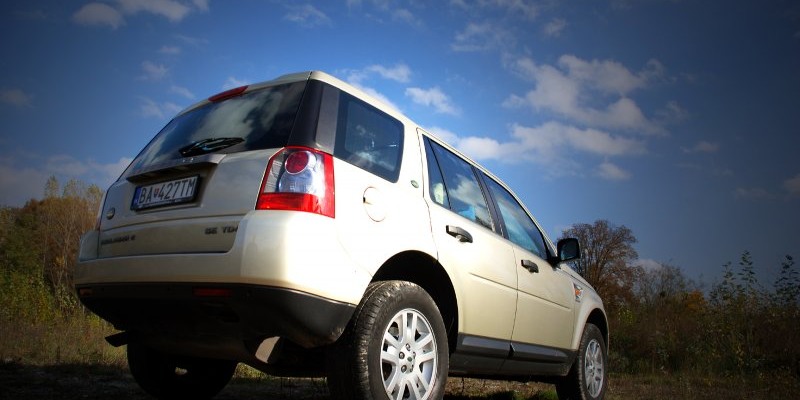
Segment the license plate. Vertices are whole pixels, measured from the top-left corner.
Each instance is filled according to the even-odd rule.
[[[195,197],[199,179],[197,175],[190,177],[137,187],[132,202],[131,209],[137,210],[168,205],[178,204],[192,201]]]

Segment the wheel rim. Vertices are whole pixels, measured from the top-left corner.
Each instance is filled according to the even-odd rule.
[[[395,314],[384,331],[381,350],[381,369],[384,387],[390,398],[395,400],[406,399],[429,399],[436,379],[436,372],[438,363],[437,348],[432,326],[422,313],[413,309],[405,309]]]
[[[593,339],[589,343],[586,349],[584,360],[585,382],[587,390],[592,397],[597,397],[600,393],[603,387],[604,379],[604,363],[602,347],[598,341]]]

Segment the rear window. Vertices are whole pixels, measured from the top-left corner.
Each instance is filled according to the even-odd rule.
[[[391,182],[396,182],[399,175],[403,142],[403,127],[402,123],[368,104],[342,91],[339,105],[336,138],[334,153],[336,157],[370,172]]]
[[[284,147],[288,141],[306,82],[298,82],[269,87],[257,90],[216,103],[210,103],[177,117],[167,124],[139,155],[129,171],[134,171],[151,165],[195,155],[214,153],[231,153],[252,150]]]

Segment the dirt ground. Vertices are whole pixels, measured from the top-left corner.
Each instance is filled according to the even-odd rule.
[[[67,364],[51,366],[24,365],[16,362],[0,362],[0,399],[17,400],[49,399],[70,400],[109,400],[148,400],[152,399],[139,388],[126,368],[96,365],[71,365]],[[214,399],[230,400],[328,399],[328,390],[324,379],[277,378],[263,376],[259,377],[244,377],[238,376]],[[488,398],[482,394],[501,394],[503,398],[514,398],[510,391],[516,387],[516,392],[525,399],[537,397],[537,393],[551,389],[552,385],[533,383],[529,384],[455,378],[449,378],[446,399],[451,400]]]
[[[104,366],[71,365],[43,366],[35,366],[7,363],[0,366],[0,399],[17,400],[37,399],[90,400],[110,399],[153,400],[141,390],[126,369]],[[265,400],[297,398],[302,399],[327,399],[327,389],[323,380],[287,380],[275,379],[235,378],[216,398],[222,400],[245,399],[260,399]]]
[[[64,364],[49,366],[26,365],[18,362],[0,362],[0,400],[31,400],[35,399],[84,400],[148,400],[152,399],[139,388],[125,367],[116,366]],[[723,378],[715,377],[653,375],[649,376],[611,375],[606,399],[748,399],[800,399],[800,378],[793,376],[786,376]],[[328,399],[328,391],[324,379],[277,378],[240,372],[216,398],[220,400],[237,400]],[[555,399],[553,385],[456,378],[450,377],[444,400],[534,400]]]

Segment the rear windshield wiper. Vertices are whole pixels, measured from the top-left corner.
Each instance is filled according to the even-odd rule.
[[[244,139],[239,137],[228,137],[226,138],[210,138],[201,140],[190,144],[179,149],[180,154],[184,157],[196,156],[197,155],[206,154],[244,142]]]

